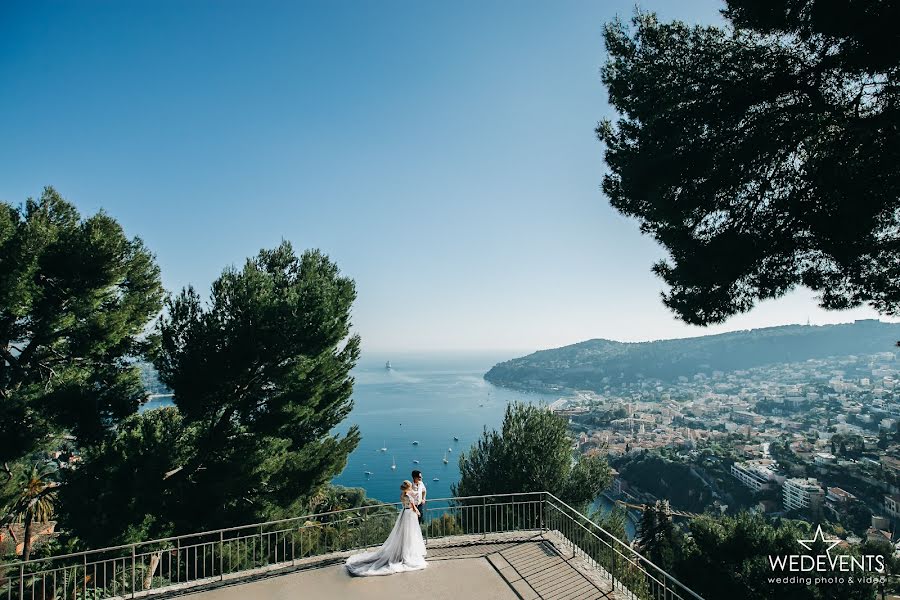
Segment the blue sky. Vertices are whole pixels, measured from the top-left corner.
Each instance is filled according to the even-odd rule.
[[[592,132],[598,120],[611,114],[598,72],[604,58],[601,25],[616,16],[630,17],[634,2],[374,2],[212,2],[7,2],[0,4],[0,200],[17,204],[51,184],[85,213],[105,209],[155,252],[169,291],[192,283],[204,292],[223,268],[287,238],[299,249],[317,247],[328,253],[359,286],[353,321],[368,351],[494,349],[531,350],[600,337],[623,340],[661,339],[794,322],[841,322],[875,315],[866,309],[831,314],[817,309],[809,292],[799,291],[711,329],[679,324],[659,302],[660,282],[649,271],[662,251],[608,206],[599,189],[603,169],[602,148]],[[718,22],[719,1],[642,2],[643,9],[692,22]]]

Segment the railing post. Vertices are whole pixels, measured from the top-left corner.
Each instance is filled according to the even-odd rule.
[[[266,553],[264,559],[263,554],[263,529],[261,524],[259,530],[259,534],[260,546],[259,544],[260,552],[260,564],[268,564],[268,554]]]
[[[544,534],[544,529],[545,521],[544,516],[546,512],[546,498],[547,492],[541,492],[540,511],[540,536],[543,540]]]
[[[224,532],[220,530],[219,550],[220,550],[219,564],[220,568],[220,581],[224,579],[224,558],[223,554],[224,550]]]
[[[485,521],[486,509],[486,497],[482,497],[482,507],[481,516],[479,520],[482,531],[482,539],[485,539],[487,534],[486,533]]]
[[[134,544],[132,544],[131,549],[131,562],[132,560],[131,569],[131,597],[134,598],[135,596],[136,570],[136,548]]]
[[[369,532],[370,528],[369,521],[368,508],[364,506],[363,511],[363,538],[361,546],[363,548],[367,548],[369,545]]]
[[[19,570],[19,598],[24,600],[24,563],[21,563]]]

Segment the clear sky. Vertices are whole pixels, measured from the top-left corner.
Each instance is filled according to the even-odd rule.
[[[491,349],[534,350],[599,337],[622,340],[661,339],[795,322],[841,322],[875,315],[866,309],[831,314],[817,309],[810,293],[800,291],[714,328],[689,327],[676,321],[659,301],[660,283],[649,271],[662,251],[608,206],[599,188],[603,171],[602,148],[592,132],[598,120],[611,114],[598,72],[603,60],[602,23],[633,12],[633,1],[355,1],[23,2],[3,1],[0,8],[0,200],[17,204],[51,184],[86,214],[105,209],[155,252],[169,291],[192,283],[204,292],[223,268],[287,238],[299,249],[317,247],[328,253],[359,286],[353,321],[368,351]],[[691,22],[719,22],[719,1],[642,2],[642,8]]]

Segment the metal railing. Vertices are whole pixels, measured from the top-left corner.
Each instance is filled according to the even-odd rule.
[[[580,557],[610,580],[613,586],[626,598],[664,600],[703,600],[700,596],[664,570],[634,550],[631,546],[610,533],[552,494],[545,493],[544,504],[545,526],[548,531],[557,531],[572,550],[574,557]]]
[[[95,600],[148,597],[261,573],[321,562],[334,554],[381,545],[393,526],[401,504],[385,503],[160,539],[77,553],[0,565],[0,600]],[[526,536],[542,536],[583,561],[628,598],[663,600],[703,600],[697,594],[592,521],[548,492],[428,499],[422,532],[429,540],[453,537],[518,532]]]

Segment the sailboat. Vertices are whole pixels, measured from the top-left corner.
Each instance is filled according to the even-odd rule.
[[[395,459],[392,455],[392,463],[391,468],[392,470],[396,470],[396,464]]]
[[[383,442],[384,445],[383,446],[380,450],[382,452],[386,452],[387,448],[386,449],[386,444],[387,443]]]
[[[385,369],[387,370],[391,370],[392,368],[391,362],[388,360],[387,362],[386,360]]]
[[[451,454],[453,450],[452,448],[448,448],[448,452],[451,452]]]
[[[412,445],[418,445],[419,443],[419,441],[417,440],[413,440],[412,443]]]
[[[446,452],[443,458],[443,462],[444,464],[448,464],[448,460]]]
[[[453,439],[455,441],[459,441],[459,438],[456,436],[454,436]]]

